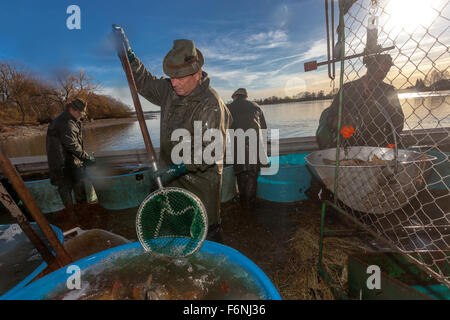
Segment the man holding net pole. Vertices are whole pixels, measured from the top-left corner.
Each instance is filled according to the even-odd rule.
[[[228,109],[218,94],[210,87],[208,74],[202,71],[204,60],[202,53],[196,48],[193,41],[184,39],[175,40],[172,48],[166,55],[163,61],[163,71],[169,78],[157,78],[151,74],[133,52],[122,28],[117,26],[114,31],[125,47],[127,56],[130,63],[138,92],[151,103],[161,107],[160,146],[160,155],[159,160],[161,168],[168,167],[174,164],[172,160],[172,150],[178,142],[172,140],[172,133],[178,129],[185,129],[195,136],[195,124],[201,124],[201,137],[194,137],[192,141],[197,138],[201,138],[200,150],[195,149],[192,142],[191,161],[185,162],[177,171],[180,176],[165,185],[169,187],[177,187],[190,191],[199,198],[204,205],[208,216],[208,234],[207,239],[218,242],[222,241],[220,222],[220,201],[223,165],[219,161],[212,164],[206,163],[203,158],[199,161],[195,159],[199,152],[203,152],[209,143],[201,139],[206,130],[215,129],[221,131],[223,144],[222,154],[224,155],[226,131],[231,120]]]

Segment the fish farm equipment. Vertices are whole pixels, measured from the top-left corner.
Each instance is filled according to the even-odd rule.
[[[306,162],[305,158],[309,153],[293,153],[279,156],[279,169],[277,174],[273,175],[260,175],[258,178],[258,183],[257,194],[258,198],[274,202],[291,203],[301,201],[306,199],[305,191],[310,187],[310,180],[311,176],[306,166]],[[273,156],[268,158],[272,160]]]
[[[115,168],[99,170],[95,168],[88,168],[88,178],[94,187],[98,200],[99,205],[108,210],[121,210],[138,207],[147,196],[151,190],[156,188],[156,184],[151,176],[152,170],[147,168],[137,169]]]
[[[9,300],[38,300],[42,299],[101,300],[133,299],[138,300],[172,300],[221,299],[282,300],[280,295],[270,280],[259,267],[246,257],[232,248],[210,241],[205,241],[199,251],[185,258],[171,260],[163,259],[147,254],[139,242],[130,243],[106,250],[81,259],[75,263],[81,270],[81,288],[77,290],[71,290],[67,288],[68,274],[66,268],[61,268],[6,297]],[[154,270],[164,270],[159,272]]]
[[[333,145],[311,153],[305,158],[314,178],[334,195],[330,199],[322,200],[321,228],[318,270],[320,275],[336,288],[335,292],[340,298],[365,299],[449,299],[450,277],[450,150],[448,113],[450,102],[450,92],[441,89],[443,83],[449,83],[449,44],[445,34],[450,16],[449,1],[422,1],[413,3],[421,8],[420,23],[409,24],[410,16],[401,17],[397,14],[406,10],[410,1],[372,0],[339,0],[338,41],[334,40],[334,1],[325,0],[327,32],[327,60],[320,63],[314,61],[305,64],[305,71],[311,71],[327,64],[329,79],[339,81],[339,90],[330,110],[335,116],[329,124]],[[326,272],[323,265],[324,237],[338,233],[325,228],[325,216],[331,210],[374,238],[375,253],[349,258],[348,265],[349,292],[344,292]],[[381,290],[368,290],[366,283],[368,277],[367,268],[373,265],[379,267],[382,275]],[[421,132],[427,122],[427,129],[436,129],[442,135],[420,134],[400,137],[396,132],[400,129]],[[368,79],[383,78],[376,85]],[[412,104],[408,96],[418,98]],[[402,104],[398,98],[398,93],[402,93]],[[335,80],[335,68],[340,74]]]

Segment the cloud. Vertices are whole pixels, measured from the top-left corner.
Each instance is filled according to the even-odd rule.
[[[256,60],[262,56],[259,54],[248,53],[231,51],[229,50],[224,51],[222,48],[214,47],[203,47],[201,50],[206,60],[207,59],[216,60],[228,62],[234,62],[251,61]]]
[[[289,45],[287,32],[283,30],[273,30],[275,31],[262,32],[249,36],[245,41],[246,44],[256,49],[266,49],[270,48],[283,47]]]

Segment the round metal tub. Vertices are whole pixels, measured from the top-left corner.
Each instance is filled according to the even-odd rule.
[[[425,186],[425,180],[430,173],[429,169],[435,157],[422,153],[406,150],[398,150],[398,168],[395,172],[394,150],[389,148],[367,147],[351,147],[340,150],[340,160],[346,160],[351,159],[363,161],[372,161],[375,154],[381,160],[391,161],[389,163],[361,165],[340,165],[339,170],[337,196],[346,206],[358,211],[378,214],[390,212],[401,208]],[[335,165],[327,162],[336,160],[336,148],[313,152],[306,157],[307,164],[315,175],[321,180],[330,191],[334,193],[335,171]]]

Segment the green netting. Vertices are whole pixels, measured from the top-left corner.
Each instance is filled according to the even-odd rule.
[[[166,188],[156,191],[151,194],[144,200],[139,209],[136,220],[137,235],[145,250],[162,255],[176,257],[183,257],[191,254],[198,250],[206,237],[208,224],[206,211],[203,205],[197,196],[181,188]]]

